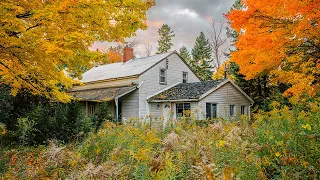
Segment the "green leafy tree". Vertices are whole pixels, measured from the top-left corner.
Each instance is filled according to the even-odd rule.
[[[180,49],[179,53],[182,58],[188,63],[190,62],[192,58],[191,57],[190,53],[186,47],[184,46],[181,48]]]
[[[197,37],[194,47],[192,50],[192,55],[193,59],[190,64],[194,69],[199,76],[204,80],[208,80],[211,79],[212,75],[212,73],[211,69],[213,68],[211,65],[211,57],[212,49],[210,45],[209,40],[206,38],[204,33],[202,31],[199,36],[200,37]]]
[[[158,41],[158,48],[157,54],[165,53],[169,51],[172,47],[173,46],[172,39],[175,35],[173,30],[171,30],[170,26],[166,24],[163,24],[163,25],[158,31],[160,38]]]

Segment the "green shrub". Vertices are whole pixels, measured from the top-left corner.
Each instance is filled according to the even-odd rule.
[[[243,115],[239,121],[232,121],[219,119],[211,123],[199,125],[196,119],[182,119],[182,121],[172,122],[166,128],[150,128],[149,123],[144,123],[137,119],[132,119],[133,122],[126,124],[116,124],[105,121],[97,133],[91,132],[81,144],[60,147],[53,145],[46,148],[24,148],[20,150],[5,150],[1,152],[4,158],[0,159],[0,175],[6,179],[38,179],[47,178],[56,179],[60,178],[77,179],[203,179],[319,179],[320,170],[320,107],[318,102],[306,104],[302,110],[299,105],[292,108],[282,107],[277,103],[273,103],[270,112],[260,112],[254,115],[252,121]]]

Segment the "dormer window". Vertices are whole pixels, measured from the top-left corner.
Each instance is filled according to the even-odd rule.
[[[188,73],[187,72],[183,72],[183,83],[188,83]]]
[[[163,85],[165,85],[167,82],[166,73],[166,69],[160,69],[159,78],[159,83]]]

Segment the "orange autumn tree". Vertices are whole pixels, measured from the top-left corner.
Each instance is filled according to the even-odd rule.
[[[120,62],[122,61],[122,57],[117,51],[113,50],[108,50],[107,55],[108,59],[108,63],[113,63]]]
[[[289,96],[300,97],[304,93],[311,95],[315,95],[319,92],[320,70],[320,0],[258,0],[242,0],[243,8],[239,9],[234,9],[225,16],[230,22],[231,26],[239,35],[235,44],[237,51],[231,53],[231,61],[236,62],[240,67],[240,73],[246,76],[247,80],[267,75],[270,77],[271,83],[276,84],[284,83],[291,86],[285,91],[284,95]]]
[[[10,85],[12,95],[16,95],[20,90],[26,90],[36,95],[40,95],[55,100],[66,102],[71,98],[62,90],[70,88],[77,82],[65,75],[70,74],[74,77],[79,77],[84,69],[90,68],[92,62],[99,62],[101,53],[88,51],[88,48],[96,41],[123,42],[124,38],[134,36],[137,29],[146,29],[146,11],[156,3],[152,0],[95,0],[93,1],[85,0],[1,0],[0,5],[0,83],[4,83]]]

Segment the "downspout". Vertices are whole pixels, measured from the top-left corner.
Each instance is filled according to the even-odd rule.
[[[115,98],[116,112],[116,122],[119,122],[119,110],[118,107],[119,109],[118,104],[118,98]]]
[[[249,119],[251,119],[251,107],[255,104],[251,103],[250,104],[248,112]]]

